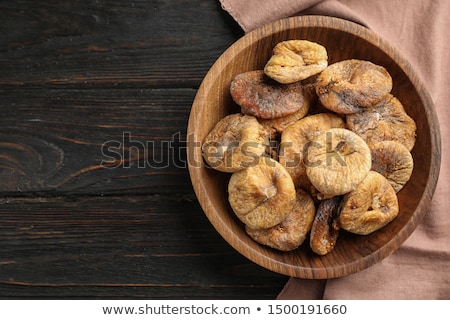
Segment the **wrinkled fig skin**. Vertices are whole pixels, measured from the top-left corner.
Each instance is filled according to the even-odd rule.
[[[341,205],[338,220],[338,225],[343,229],[349,232],[361,235],[367,235],[384,227],[398,215],[399,209],[397,196],[395,191],[385,177],[374,171],[370,171],[366,178],[360,183],[356,189],[345,195]]]
[[[305,182],[306,169],[303,157],[307,146],[312,140],[321,134],[332,128],[344,128],[345,124],[341,117],[331,113],[319,113],[321,114],[310,115],[296,122],[287,128],[282,132],[281,139],[279,157],[279,161],[287,170],[291,176],[296,186],[304,187],[301,182]]]
[[[228,187],[228,197],[230,205],[236,215],[244,224],[253,229],[265,229],[270,228],[282,222],[291,211],[294,205],[296,197],[296,192],[295,187],[290,176],[281,164],[271,158],[261,157],[258,164],[232,174]]]
[[[315,207],[312,198],[305,191],[298,189],[295,203],[290,213],[282,222],[271,228],[265,229],[252,229],[246,226],[246,232],[252,239],[259,243],[281,251],[290,251],[299,247],[305,240],[310,230],[315,214]]]
[[[351,191],[365,178],[371,167],[371,155],[370,150],[365,142],[356,134],[349,130],[340,128],[332,128],[318,136],[313,140],[308,149],[305,162],[307,175],[313,186],[323,195],[322,198],[338,195],[342,195]]]
[[[281,133],[289,126],[294,123],[303,118],[308,114],[310,106],[311,98],[305,97],[304,103],[302,107],[297,111],[289,115],[283,117],[272,119],[257,119],[260,123],[270,135],[270,137],[274,139]]]
[[[323,200],[319,204],[312,226],[310,234],[310,246],[313,251],[314,252],[319,255],[323,255],[327,254],[333,250],[335,246],[339,233],[339,228],[335,222],[337,215],[340,202],[342,200],[342,196],[338,196]]]
[[[280,83],[287,84],[303,80],[324,70],[328,65],[328,58],[326,48],[316,43],[305,40],[289,40],[278,43],[274,48],[272,56],[266,64],[264,70],[267,76],[268,76]]]
[[[373,145],[371,149],[372,159],[372,170],[382,174],[389,182],[397,193],[402,189],[409,180],[412,174],[414,166],[413,158],[411,154],[405,146],[395,141],[383,141]]]
[[[318,75],[316,83],[316,91],[321,103],[330,110],[342,114],[351,114],[372,106],[376,104],[392,90],[392,78],[385,68],[364,60],[350,59],[352,60],[344,60],[330,65]]]
[[[303,87],[300,82],[284,85],[278,83],[266,76],[263,70],[256,70],[239,74],[231,81],[230,92],[233,99],[241,108],[242,113],[254,116],[263,119],[273,119],[283,117],[294,113],[303,107],[306,98],[303,92]]]
[[[207,136],[204,141],[202,147],[202,152],[204,160],[211,168],[224,172],[235,172],[255,164],[260,156],[264,153],[269,143],[268,133],[255,117],[241,114],[231,114],[220,120]]]
[[[353,114],[346,116],[346,127],[350,130],[356,133],[363,138],[370,147],[377,142],[390,140],[399,142],[405,146],[410,152],[414,146],[416,139],[416,122],[406,113],[404,108],[400,101],[390,94],[374,106]]]

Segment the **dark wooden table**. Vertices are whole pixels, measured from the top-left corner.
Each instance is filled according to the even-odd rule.
[[[127,1],[123,0],[49,1],[22,0],[0,2],[0,298],[207,299],[274,299],[287,281],[287,277],[265,270],[242,256],[223,240],[206,218],[195,197],[188,174],[185,149],[186,129],[192,102],[204,75],[223,51],[243,34],[240,28],[221,8],[218,0],[145,0]]]

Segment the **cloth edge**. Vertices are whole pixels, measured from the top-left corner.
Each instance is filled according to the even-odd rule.
[[[250,30],[240,18],[239,14],[233,9],[233,7],[228,4],[223,0],[219,0],[220,3],[223,10],[227,12],[238,24],[244,31],[245,32],[251,31]]]
[[[309,279],[303,279],[292,277],[290,277],[278,295],[277,294],[276,300],[322,300],[324,295],[326,285],[328,280],[326,279],[313,280]]]

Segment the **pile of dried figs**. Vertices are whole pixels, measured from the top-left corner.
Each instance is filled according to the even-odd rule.
[[[228,186],[228,200],[235,214],[245,226],[246,233],[256,242],[283,251],[294,250],[306,241],[315,254],[324,255],[333,250],[341,230],[360,235],[367,235],[385,226],[397,216],[399,211],[397,194],[410,179],[414,165],[411,153],[416,137],[416,123],[406,112],[399,100],[391,94],[393,80],[386,69],[369,61],[354,59],[340,61],[329,65],[326,48],[317,43],[305,40],[288,40],[277,44],[263,70],[255,70],[236,75],[230,85],[230,95],[242,111],[228,115],[219,121],[203,141],[202,152],[205,163],[210,168],[231,174]]]

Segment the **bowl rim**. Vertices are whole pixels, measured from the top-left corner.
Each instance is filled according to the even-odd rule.
[[[268,23],[245,34],[224,51],[211,67],[203,79],[194,99],[189,118],[187,130],[187,154],[189,174],[195,193],[205,215],[219,234],[238,252],[255,263],[271,271],[294,277],[310,279],[322,279],[339,277],[358,272],[382,260],[395,251],[410,236],[427,212],[437,185],[441,161],[441,139],[438,119],[432,98],[411,64],[407,60],[393,45],[371,30],[362,25],[343,19],[334,17],[313,15],[307,15],[281,19]],[[249,39],[258,41],[274,31],[283,32],[293,28],[309,28],[313,27],[324,27],[348,33],[361,38],[382,50],[398,65],[407,76],[417,91],[424,106],[431,106],[425,109],[425,114],[429,123],[433,123],[433,129],[430,125],[431,149],[435,151],[431,155],[431,164],[427,184],[423,188],[429,192],[424,192],[412,217],[412,224],[407,224],[398,232],[398,237],[394,237],[376,250],[359,260],[344,266],[314,268],[291,265],[264,255],[260,252],[249,246],[239,237],[235,237],[233,232],[226,222],[221,219],[219,214],[214,214],[210,211],[214,206],[208,192],[203,185],[198,183],[201,179],[200,175],[201,168],[191,165],[190,158],[196,163],[202,163],[201,152],[193,147],[199,140],[195,128],[199,125],[192,115],[201,112],[203,98],[220,75],[217,71],[224,65],[230,63],[237,54],[244,49]],[[278,264],[285,264],[281,269]]]

